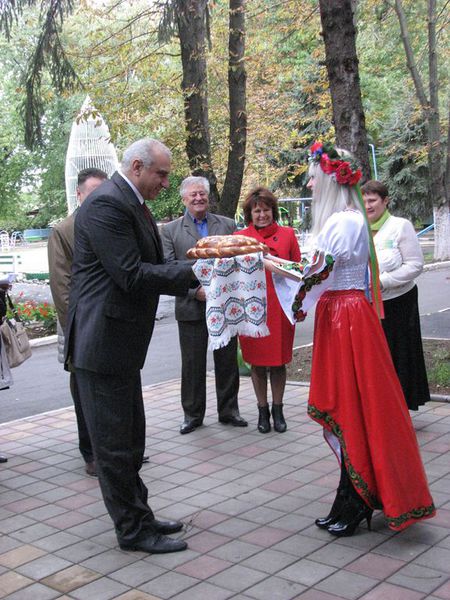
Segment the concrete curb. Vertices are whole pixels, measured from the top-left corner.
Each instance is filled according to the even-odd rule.
[[[430,394],[430,397],[432,401],[443,403],[450,403],[450,396],[446,395],[436,394]],[[286,384],[287,385],[297,386],[302,387],[308,387],[310,386],[310,382],[287,381]]]
[[[30,340],[30,346],[33,347],[37,347],[49,345],[57,342],[57,338],[58,336],[56,334],[54,335],[44,337],[36,338]]]
[[[30,342],[31,347],[37,347],[49,345],[53,344],[57,342],[57,335],[47,336],[47,337],[32,339]],[[450,396],[446,395],[436,394],[431,394],[430,397],[432,401],[447,403],[450,403]],[[287,381],[286,384],[288,385],[304,387],[310,387],[310,382]],[[312,343],[302,346],[298,346],[297,348],[312,346]],[[152,385],[143,387],[144,391],[151,388]],[[209,371],[208,374],[212,374]],[[170,381],[176,381],[175,379]]]
[[[448,395],[434,394],[430,394],[430,397],[432,401],[447,403],[450,403],[450,396]]]
[[[450,396],[441,394],[429,394],[432,401],[440,402],[445,403],[450,403]],[[310,382],[287,381],[285,385],[291,385],[295,386],[308,387],[310,386]],[[309,347],[310,347],[314,344],[312,343],[307,344],[295,347],[294,350]],[[446,338],[423,338],[426,339],[439,339],[446,340]],[[450,267],[450,261],[449,264]]]
[[[450,267],[450,261],[443,261],[441,262],[437,262],[431,263],[424,265],[423,270],[423,272],[427,271],[438,270],[444,268]]]

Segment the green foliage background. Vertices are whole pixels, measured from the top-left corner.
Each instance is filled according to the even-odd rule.
[[[64,163],[71,123],[87,92],[108,124],[119,154],[131,141],[148,135],[160,138],[173,150],[174,166],[170,189],[150,205],[157,219],[177,217],[183,209],[177,194],[180,180],[189,174],[185,151],[184,111],[180,89],[181,76],[180,52],[176,38],[163,46],[158,39],[158,3],[136,0],[132,3],[81,3],[65,23],[61,39],[84,87],[75,94],[59,97],[52,90],[44,73],[41,98],[45,106],[43,145],[31,153],[23,144],[22,106],[24,97],[23,74],[36,37],[38,9],[28,8],[13,31],[11,44],[0,37],[0,228],[10,230],[44,226],[66,215]],[[317,0],[262,1],[247,4],[246,41],[248,136],[246,168],[242,196],[254,185],[267,185],[283,196],[306,196],[306,149],[314,139],[333,139],[330,105]],[[423,116],[418,109],[399,34],[397,18],[387,1],[359,0],[357,9],[358,45],[361,84],[369,140],[376,148],[379,177],[388,183],[394,211],[421,223],[429,219],[431,200],[428,196],[428,173]],[[228,0],[212,1],[211,46],[207,54],[209,109],[214,168],[221,186],[226,169],[228,145],[227,57],[228,49]],[[419,70],[427,80],[426,0],[404,0]],[[438,0],[439,24],[438,48],[441,91],[448,90],[448,26],[450,6],[445,0]],[[442,92],[443,140],[446,126],[446,95]],[[36,216],[27,216],[28,211],[38,208]]]

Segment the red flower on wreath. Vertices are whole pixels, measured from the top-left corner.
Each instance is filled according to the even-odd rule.
[[[323,154],[320,161],[320,165],[323,172],[329,175],[336,172],[342,161],[330,159],[327,154]]]
[[[360,180],[362,176],[362,171],[359,169],[358,169],[350,176],[348,184],[351,186],[356,185]]]
[[[349,179],[352,174],[350,163],[346,161],[342,161],[335,171],[336,175],[336,180],[340,185],[348,184]]]
[[[318,141],[316,141],[310,148],[311,155],[312,154],[314,154],[319,151],[322,150],[323,146],[322,142]]]
[[[352,158],[345,160],[341,158],[337,150],[330,143],[315,142],[310,148],[310,161],[319,164],[324,173],[333,177],[339,185],[348,185],[352,186],[357,184],[362,177],[362,173]]]

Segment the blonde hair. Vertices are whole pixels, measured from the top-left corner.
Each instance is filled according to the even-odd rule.
[[[314,238],[317,236],[330,216],[335,213],[350,208],[362,211],[359,203],[355,186],[343,185],[337,183],[334,177],[323,172],[319,163],[313,161],[310,165],[308,173],[310,177],[314,177],[314,186],[312,190],[312,225],[311,232]],[[341,158],[352,157],[350,153],[342,149],[336,148]]]

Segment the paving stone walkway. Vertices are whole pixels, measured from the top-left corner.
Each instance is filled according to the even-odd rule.
[[[374,515],[371,533],[363,525],[353,537],[337,539],[314,526],[314,518],[326,514],[337,486],[338,469],[317,425],[306,416],[307,387],[288,384],[284,403],[288,432],[260,435],[256,430],[256,406],[249,378],[241,378],[240,410],[250,423],[248,430],[218,424],[214,408],[214,379],[208,376],[209,407],[205,425],[189,435],[179,436],[180,409],[178,380],[146,388],[144,395],[147,419],[147,449],[151,461],[143,466],[142,475],[150,490],[151,504],[158,516],[183,519],[188,525],[183,535],[190,545],[187,552],[158,556],[120,551],[95,478],[86,477],[78,451],[74,411],[69,408],[0,425],[0,450],[9,456],[9,463],[0,466],[0,598],[19,600],[75,599],[80,600],[295,600],[354,600],[450,600],[450,405],[432,402],[412,416],[438,512],[436,518],[413,526],[403,533],[390,532],[381,513]]]

